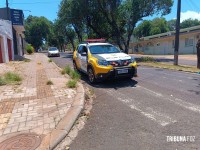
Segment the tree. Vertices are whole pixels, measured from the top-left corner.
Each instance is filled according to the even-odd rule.
[[[125,49],[125,52],[128,53],[130,39],[133,33],[136,23],[145,17],[150,16],[156,13],[160,13],[162,15],[166,15],[171,11],[171,7],[174,1],[170,0],[151,0],[153,1],[145,0],[111,0],[113,1],[107,0],[62,0],[59,11],[59,17],[68,20],[67,22],[72,25],[77,34],[76,28],[94,32],[92,34],[93,36],[95,32],[96,37],[110,39],[115,41],[121,49]],[[82,25],[86,23],[86,27]],[[77,25],[80,23],[81,27]]]
[[[156,18],[152,20],[151,24],[151,28],[150,35],[152,35],[168,32],[169,30],[169,29],[167,25],[167,21],[163,18]]]
[[[161,33],[161,29],[159,27],[155,27],[151,29],[150,34],[150,35],[154,35],[159,34]]]
[[[64,22],[71,26],[73,26],[72,27],[77,35],[79,41],[80,43],[83,39],[83,36],[85,27],[84,18],[84,10],[85,12],[83,5],[83,0],[76,0],[78,1],[72,0],[62,0],[60,6],[60,8],[58,14],[58,20],[61,20],[59,21]]]
[[[126,53],[128,53],[129,45],[131,36],[132,36],[136,23],[140,20],[145,17],[150,16],[156,13],[160,13],[163,15],[168,14],[173,3],[173,1],[171,0],[155,0],[151,1],[147,0],[130,0],[122,1],[116,0],[112,1],[106,0],[97,0],[99,7],[106,19],[109,24],[112,28],[112,30],[116,33],[115,36],[117,40],[117,43],[121,49],[122,47],[121,43],[123,43],[124,47]],[[105,9],[107,8],[106,5],[110,9]]]
[[[147,20],[145,20],[137,26],[134,31],[134,35],[137,37],[142,37],[149,36],[150,35],[151,27],[152,23],[151,25],[151,21]]]
[[[26,28],[25,35],[26,41],[32,45],[33,45],[34,48],[37,49],[41,46],[42,46],[44,41],[47,41],[48,35],[50,32],[50,27],[51,22],[47,19],[44,17],[38,17],[32,16],[28,16],[28,17],[25,21],[25,30]]]
[[[59,18],[59,19],[56,20],[54,24],[54,30],[56,31],[54,31],[57,36],[57,40],[58,40],[57,42],[59,43],[61,47],[64,47],[64,43],[70,42],[72,46],[73,50],[75,50],[75,43],[76,33],[72,25],[67,22],[63,19],[63,20]]]
[[[168,27],[170,31],[175,31],[176,27],[176,19],[171,19],[173,20],[169,20],[167,23]]]
[[[185,20],[180,24],[181,29],[182,28],[186,28],[194,26],[200,25],[200,20],[196,19],[190,19],[192,18]]]
[[[156,18],[151,21],[145,20],[136,27],[134,32],[136,37],[141,37],[153,35],[167,32],[168,30],[169,32],[168,24],[167,26],[167,21],[163,18]]]
[[[65,32],[68,39],[72,46],[73,50],[75,50],[75,44],[74,40],[76,36],[75,33],[75,32],[72,27],[72,26],[69,25],[65,27]]]
[[[59,47],[59,48],[62,52],[64,48],[64,44],[66,43],[65,35],[65,31],[61,28],[60,27],[60,22],[59,20],[55,20],[53,24],[52,25],[49,36],[48,37],[48,41],[49,45],[50,45],[54,46]]]

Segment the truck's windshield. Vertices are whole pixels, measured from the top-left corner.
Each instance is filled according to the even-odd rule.
[[[89,48],[91,53],[94,54],[100,54],[115,53],[120,53],[120,50],[115,47],[112,45],[93,45],[95,46],[90,46]]]

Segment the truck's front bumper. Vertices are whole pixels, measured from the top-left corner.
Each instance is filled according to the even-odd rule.
[[[108,72],[106,73],[100,73],[96,75],[96,79],[99,80],[108,79],[123,78],[127,77],[129,78],[136,77],[137,75],[137,67],[125,67],[123,68],[114,68]]]

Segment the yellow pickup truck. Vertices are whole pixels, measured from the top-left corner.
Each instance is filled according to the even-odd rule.
[[[122,77],[131,78],[135,76],[137,76],[137,64],[134,58],[122,52],[112,44],[101,42],[85,42],[80,44],[79,44],[76,50],[74,51],[73,56],[73,61],[74,69],[85,73],[88,75],[90,83],[93,83],[99,80],[111,78],[117,78]]]

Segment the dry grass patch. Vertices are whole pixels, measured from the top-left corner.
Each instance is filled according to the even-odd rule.
[[[5,73],[3,76],[0,76],[0,86],[10,84],[14,84],[18,85],[21,84],[22,78],[19,74],[14,73],[10,72]]]
[[[49,85],[53,85],[53,82],[50,80],[48,80],[46,84]]]
[[[49,59],[48,62],[53,62],[53,60],[51,59]]]
[[[67,83],[67,87],[70,88],[75,88],[77,85],[77,81],[75,80],[69,80]]]

